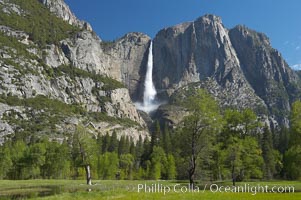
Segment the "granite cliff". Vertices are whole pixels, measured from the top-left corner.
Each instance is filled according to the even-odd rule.
[[[286,63],[279,52],[271,47],[268,37],[265,35],[252,30],[244,26],[237,26],[231,29],[225,28],[222,23],[221,18],[213,15],[206,15],[193,22],[181,24],[161,30],[156,36],[154,40],[154,74],[156,86],[161,93],[161,98],[165,98],[170,99],[170,96],[175,96],[180,93],[193,83],[193,87],[199,87],[207,89],[220,103],[224,107],[249,108],[253,109],[266,120],[269,120],[273,126],[283,125],[288,126],[288,114],[290,110],[290,104],[300,97],[301,91],[300,78]],[[172,112],[175,108],[167,110],[168,106],[163,106],[159,112],[158,116],[173,116]],[[172,117],[166,117],[173,122]]]
[[[14,133],[24,134],[48,135],[52,138],[65,138],[80,123],[88,127],[95,135],[116,132],[120,135],[128,135],[137,140],[140,135],[145,138],[148,134],[146,124],[136,109],[130,96],[135,96],[139,83],[141,74],[140,69],[150,41],[149,37],[140,33],[130,33],[114,42],[103,42],[93,31],[91,26],[86,22],[77,19],[63,0],[30,0],[26,2],[18,0],[0,0],[0,13],[2,21],[0,28],[0,58],[1,70],[0,74],[1,86],[0,90],[1,100],[0,137]],[[54,27],[48,27],[51,22]],[[47,30],[54,33],[47,34]],[[18,20],[18,24],[13,22]]]
[[[145,113],[138,112],[133,103],[142,100],[148,51],[151,38],[143,33],[129,33],[114,41],[102,41],[89,24],[76,18],[64,0],[0,0],[0,47],[0,137],[14,133],[25,135],[47,135],[53,138],[65,138],[73,131],[77,124],[84,124],[94,135],[116,132],[120,135],[129,135],[136,139],[141,135],[147,138],[148,130],[146,123],[149,119]],[[168,103],[159,108],[154,117],[176,125],[184,111],[174,104],[176,98],[185,98],[186,88],[205,88],[217,99],[222,107],[253,108],[262,118],[274,127],[281,125],[289,126],[288,115],[291,103],[300,97],[301,91],[300,78],[295,71],[291,70],[278,51],[272,48],[267,37],[244,26],[238,26],[231,29],[225,28],[220,18],[213,15],[206,15],[193,21],[166,28],[158,32],[153,41],[153,51],[154,61],[153,80],[158,91],[158,99]]]

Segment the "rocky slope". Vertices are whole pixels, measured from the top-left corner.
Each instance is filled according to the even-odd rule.
[[[148,50],[150,43],[150,37],[144,34],[140,33],[128,33],[123,37],[114,42],[105,46],[104,51],[106,54],[110,56],[110,63],[108,63],[109,66],[113,66],[112,69],[120,69],[117,79],[122,81],[123,84],[129,89],[130,95],[134,101],[141,100],[143,94],[144,86],[144,77],[146,73],[147,60]]]
[[[105,43],[94,33],[88,23],[78,20],[63,0],[30,0],[26,2],[35,10],[29,10],[23,1],[16,0],[0,0],[0,14],[5,20],[0,29],[0,63],[1,67],[0,76],[1,83],[0,92],[0,101],[1,113],[0,124],[1,130],[0,137],[11,133],[26,134],[48,135],[55,138],[65,138],[80,123],[86,125],[95,135],[115,131],[120,135],[128,135],[136,139],[141,135],[146,138],[148,132],[145,122],[137,111],[131,99],[129,91],[126,86],[130,88],[131,94],[136,94],[141,74],[139,70],[145,61],[143,60],[149,45],[150,37],[139,33],[130,33],[115,42]],[[67,29],[64,33],[54,32],[59,39],[54,40],[55,35],[42,35],[41,30],[47,27],[42,25],[34,27],[38,30],[39,35],[34,35],[29,26],[42,18],[39,14],[44,15],[44,21],[50,21],[60,27],[56,30]],[[15,24],[9,20],[13,15],[21,24]],[[33,20],[29,22],[25,16]]]
[[[79,20],[70,9],[68,5],[66,4],[65,4],[64,0],[38,0],[43,4],[53,13],[58,17],[69,23],[71,25],[73,25],[78,26],[87,30],[92,31],[92,27],[87,22]]]
[[[295,100],[300,98],[301,90],[301,83],[299,78],[295,71],[292,70],[281,56],[279,52],[271,47],[269,40],[264,34],[258,33],[243,26],[238,26],[230,30],[229,34],[233,45],[240,61],[241,68],[247,80],[254,89],[257,95],[262,99],[263,99],[269,111],[278,117],[278,121],[285,120],[281,122],[284,124],[289,111],[290,111],[290,104]]]
[[[53,138],[65,138],[73,131],[77,124],[84,124],[94,134],[116,131],[120,135],[129,135],[136,139],[141,135],[146,137],[149,133],[144,119],[149,119],[144,112],[143,119],[132,102],[142,99],[150,37],[141,33],[129,33],[116,41],[108,42],[102,41],[93,31],[92,27],[86,22],[79,20],[62,0],[0,0],[0,16],[2,20],[0,28],[0,137],[14,133],[22,135],[46,135]],[[160,30],[153,41],[154,71],[154,82],[158,92],[158,98],[169,103],[160,107],[154,117],[176,124],[185,113],[181,108],[174,104],[176,98],[184,98],[187,88],[205,88],[216,98],[223,107],[252,108],[265,120],[270,122],[273,127],[280,125],[288,126],[288,115],[291,103],[300,97],[301,91],[300,77],[290,69],[279,53],[272,48],[267,37],[243,26],[228,29],[224,27],[220,18],[212,15],[205,15],[192,22],[185,23]]]
[[[193,86],[205,88],[217,98],[222,106],[243,108],[250,107],[256,110],[258,114],[265,115],[265,118],[269,117],[271,122],[282,125],[288,125],[287,119],[290,108],[290,103],[297,99],[301,93],[300,78],[288,66],[281,56],[279,52],[272,48],[267,37],[263,34],[254,31],[242,26],[238,26],[229,30],[224,27],[220,18],[212,15],[208,15],[198,18],[195,22],[186,23],[163,29],[157,34],[154,40],[154,78],[156,81],[156,86],[160,92],[161,98],[168,98],[175,93],[182,92],[180,88],[192,83],[198,83]],[[173,116],[173,109],[167,109],[163,106],[159,112],[161,116],[170,120],[169,116]]]

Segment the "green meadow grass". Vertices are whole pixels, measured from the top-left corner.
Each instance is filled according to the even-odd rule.
[[[257,193],[256,195],[252,195],[252,193],[222,193],[218,192],[214,193],[208,190],[210,182],[208,183],[207,190],[203,191],[203,187],[206,183],[202,186],[199,192],[195,192],[177,193],[172,191],[164,195],[164,192],[156,193],[145,193],[144,190],[138,193],[138,184],[145,184],[149,186],[153,184],[162,184],[162,186],[168,186],[172,187],[176,184],[181,184],[181,186],[187,186],[187,183],[182,182],[162,181],[112,181],[104,180],[106,181],[98,180],[94,181],[92,186],[87,186],[84,181],[76,180],[38,180],[16,181],[10,181],[4,180],[0,182],[0,199],[10,199],[8,195],[13,195],[31,192],[36,195],[31,195],[29,199],[50,200],[75,200],[79,199],[98,200],[120,199],[125,200],[153,200],[157,199],[168,200],[195,200],[193,199],[208,200],[218,199],[227,200],[290,200],[292,199],[301,200],[301,181],[282,181],[260,182],[249,182],[239,183],[236,185],[242,185],[246,184],[250,186],[256,186],[259,184],[262,186],[268,185],[269,187],[276,186],[294,186],[296,192],[292,193]],[[58,190],[50,196],[40,197],[34,192],[41,191],[46,191],[53,187],[54,187]],[[223,183],[219,183],[217,184],[225,186],[227,185],[231,186],[231,182],[225,182]]]

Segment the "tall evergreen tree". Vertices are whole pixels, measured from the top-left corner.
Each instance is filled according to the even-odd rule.
[[[155,125],[155,130],[152,132],[151,137],[151,148],[153,149],[154,146],[160,146],[161,142],[162,144],[161,138],[162,140],[161,135],[161,129],[160,124],[158,120],[156,120]]]
[[[97,145],[97,154],[99,155],[103,153],[102,149],[103,143],[103,136],[100,134],[102,133],[98,133],[96,141]]]
[[[145,169],[146,167],[147,169],[147,161],[151,160],[150,159],[151,151],[151,145],[149,139],[146,137],[143,144],[143,153],[141,157],[141,163]]]
[[[125,142],[126,144],[126,140],[124,135],[123,134],[120,138],[118,148],[118,154],[119,156],[123,154],[125,154],[126,150],[125,144],[126,146]]]
[[[273,178],[273,174],[275,173],[275,164],[276,166],[274,154],[273,143],[272,134],[267,126],[265,126],[264,129],[262,140],[262,153],[264,161],[264,177],[269,180]]]
[[[143,140],[141,135],[139,135],[139,140],[137,142],[135,149],[136,152],[135,153],[136,158],[139,159],[140,159],[143,153]]]
[[[138,170],[139,170],[140,166],[141,166],[141,162],[142,158],[141,158],[143,154],[143,140],[141,135],[140,135],[135,147],[135,169]]]
[[[115,131],[113,131],[112,136],[111,134],[108,150],[110,152],[118,152],[118,142],[117,135]]]
[[[102,147],[102,151],[103,153],[108,152],[108,150],[110,146],[110,137],[109,133],[105,133],[107,134],[103,137]]]
[[[131,137],[127,136],[126,135],[125,144],[124,150],[125,150],[124,154],[128,154],[130,151],[130,138]]]
[[[131,154],[135,159],[136,154],[135,156],[136,153],[135,148],[135,144],[133,140],[131,140],[130,143],[130,147],[129,154]]]
[[[284,127],[283,126],[277,134],[279,135],[279,140],[277,146],[278,151],[283,155],[285,152],[286,151],[288,150],[289,146],[290,136],[290,132],[288,128]]]
[[[171,138],[170,136],[170,132],[167,124],[164,125],[164,130],[162,135],[163,143],[162,141],[162,146],[165,151],[167,154],[171,152],[172,148]]]

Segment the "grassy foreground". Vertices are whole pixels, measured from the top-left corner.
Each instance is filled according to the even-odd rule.
[[[262,187],[266,185],[270,187],[294,186],[295,193],[262,193],[252,194],[251,192],[247,193],[219,192],[213,192],[209,190],[210,184],[208,183],[206,191],[202,189],[206,184],[200,186],[200,190],[195,192],[189,191],[185,191],[186,183],[182,183],[167,181],[105,181],[99,180],[94,182],[95,185],[89,187],[84,184],[84,181],[64,180],[39,180],[17,181],[5,181],[0,181],[0,199],[23,199],[22,194],[30,194],[25,197],[32,199],[40,199],[51,200],[60,199],[64,200],[85,199],[94,200],[105,199],[140,200],[149,199],[178,200],[183,199],[192,200],[196,199],[209,200],[217,199],[230,200],[247,200],[251,199],[262,200],[282,200],[301,199],[301,181],[295,182],[282,181],[274,182],[257,182],[239,183],[242,184],[246,184],[251,187],[260,184]],[[143,188],[138,193],[138,184],[142,184],[140,187],[145,184],[150,187],[156,184],[163,188],[168,186],[172,189],[164,195],[163,189],[158,192],[146,192]],[[176,186],[176,193],[172,188],[177,184],[181,184]],[[224,183],[218,185],[232,185],[229,183]],[[182,187],[185,189],[181,192]]]

